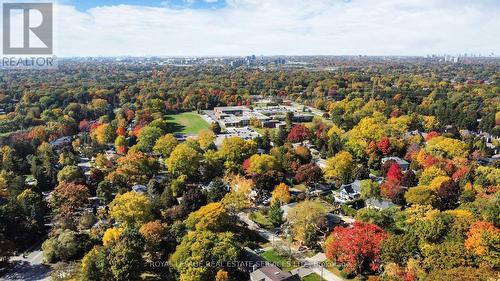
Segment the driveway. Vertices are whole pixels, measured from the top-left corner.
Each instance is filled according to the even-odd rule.
[[[8,272],[4,275],[0,277],[0,281],[15,281],[28,280],[33,281],[46,280],[50,280],[50,268],[42,264],[43,257],[43,253],[41,249],[37,249],[32,252],[25,258],[22,255],[11,258],[11,262],[16,265]]]

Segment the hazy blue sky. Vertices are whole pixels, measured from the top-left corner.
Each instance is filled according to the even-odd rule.
[[[88,0],[59,0],[56,13],[56,53],[63,56],[176,55],[276,55],[313,55],[317,54],[332,55],[424,55],[434,53],[479,53],[483,54],[500,53],[500,0],[302,0],[145,0],[108,0],[104,1]]]

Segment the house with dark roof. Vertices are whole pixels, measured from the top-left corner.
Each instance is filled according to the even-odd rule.
[[[296,274],[292,274],[289,272],[284,271],[274,265],[269,265],[260,268],[250,273],[250,280],[253,281],[300,281],[300,277]]]
[[[339,191],[335,192],[334,193],[335,199],[340,202],[342,202],[354,200],[359,198],[360,197],[361,187],[361,181],[356,179],[353,183],[345,184],[340,187]]]

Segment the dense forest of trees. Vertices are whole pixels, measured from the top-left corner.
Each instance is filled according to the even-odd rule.
[[[370,276],[371,280],[453,280],[459,275],[470,281],[497,277],[500,266],[500,162],[493,158],[500,146],[500,64],[495,60],[478,63],[450,64],[417,61],[401,63],[379,61],[361,63],[340,61],[335,70],[279,69],[266,71],[248,68],[233,69],[209,65],[188,67],[164,66],[152,63],[130,63],[67,60],[56,71],[6,72],[0,75],[0,199],[0,265],[7,268],[11,256],[21,253],[42,239],[44,258],[47,263],[68,265],[54,268],[53,276],[86,280],[245,280],[245,272],[229,264],[242,259],[242,247],[259,242],[240,222],[237,215],[257,201],[271,198],[266,214],[275,228],[286,223],[279,207],[292,201],[298,203],[286,218],[294,243],[325,253],[349,278]],[[214,141],[221,128],[215,125],[184,142],[177,140],[167,114],[212,109],[217,106],[236,105],[252,106],[258,95],[278,104],[285,100],[321,110],[322,114],[307,124],[293,124],[288,116],[284,128],[267,130],[257,139],[226,138],[217,148]],[[329,211],[312,198],[291,196],[289,187],[303,184],[308,190],[322,182],[340,186],[358,179],[362,181],[361,199],[341,207],[343,214],[357,219],[350,227],[339,226],[328,230],[323,217]],[[375,198],[393,203],[395,207],[382,210],[363,208],[365,200]],[[305,142],[312,143],[327,165],[319,168]],[[411,163],[405,171],[394,161],[381,162],[382,157],[399,157]],[[80,165],[82,159],[89,159],[93,165],[86,174]],[[161,267],[148,267],[149,261],[169,261]],[[148,190],[143,193],[132,191],[133,185],[144,185]],[[370,174],[384,178],[381,183],[369,178]]]

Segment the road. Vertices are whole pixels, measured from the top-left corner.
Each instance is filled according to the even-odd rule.
[[[15,266],[8,272],[3,276],[0,277],[0,281],[7,281],[28,280],[33,281],[46,280],[50,280],[50,268],[42,264],[43,256],[42,249],[38,248],[33,251],[25,258],[22,255],[11,258],[11,262],[15,263]]]

